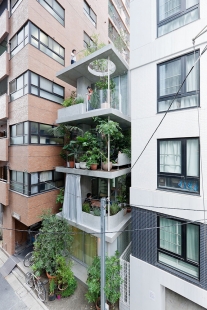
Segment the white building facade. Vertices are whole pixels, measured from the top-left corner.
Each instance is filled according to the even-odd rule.
[[[195,49],[191,41],[207,24],[207,2],[203,0],[179,0],[175,1],[163,0],[131,0],[131,62],[130,66],[131,76],[132,169],[132,184],[130,196],[130,203],[134,206],[132,212],[132,254],[130,260],[130,309],[148,310],[193,309],[199,310],[207,308],[207,255],[206,250],[207,228],[204,224],[205,220],[205,209],[207,205],[207,121],[206,92],[207,72],[206,68],[207,60],[207,53],[202,54],[201,58],[181,88],[165,118],[157,130],[137,163],[133,165],[167,111],[180,86],[196,60],[201,54],[207,42],[207,32],[195,40]]]

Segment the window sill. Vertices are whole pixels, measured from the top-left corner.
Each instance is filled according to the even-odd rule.
[[[194,109],[201,108],[201,106],[196,106],[192,107],[189,107],[181,109],[177,109],[169,110],[161,111],[160,113],[158,110],[156,114],[159,115],[167,112],[167,113],[171,112],[169,113],[174,112],[178,112]]]
[[[158,188],[160,187],[156,188],[156,190],[168,192],[177,194],[181,194],[184,195],[182,194],[194,196],[201,197],[200,193],[195,193],[186,191],[176,190],[168,188]]]

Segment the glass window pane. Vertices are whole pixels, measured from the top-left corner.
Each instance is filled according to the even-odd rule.
[[[176,141],[170,140],[172,141],[160,141],[159,147],[160,149],[160,172],[180,173],[181,173],[181,141]]]
[[[40,181],[43,182],[50,180],[52,180],[52,171],[43,171],[45,172],[41,172],[40,175]]]
[[[93,12],[91,8],[90,13],[90,15],[94,22],[96,23],[96,16],[94,12]]]
[[[18,136],[20,137],[11,137],[10,141],[12,145],[13,144],[23,144],[23,136]]]
[[[198,225],[188,224],[187,225],[187,259],[191,260],[197,263],[199,262],[199,227]]]
[[[38,75],[32,72],[31,73],[31,84],[38,86]]]
[[[33,172],[35,173],[31,173],[31,184],[37,184],[38,182],[38,172]]]
[[[84,8],[85,10],[88,14],[89,16],[90,9],[86,2],[84,0]]]
[[[16,35],[10,40],[11,46],[11,52],[17,45],[17,35]]]
[[[20,77],[16,79],[17,83],[17,90],[21,89],[22,87],[23,89],[23,75],[21,76]]]
[[[181,8],[181,0],[159,0],[159,19],[160,21],[167,18],[172,15],[178,12],[180,12]]]
[[[45,0],[52,8],[53,1],[54,0]]]
[[[10,82],[9,86],[10,84],[10,93],[12,93],[16,91],[16,80],[12,80],[14,81]]]
[[[12,181],[16,181],[17,180],[17,176],[16,171],[11,171],[11,179]]]
[[[23,123],[19,123],[21,124],[17,124],[16,127],[16,131],[17,137],[19,135],[23,135]]]
[[[21,172],[17,171],[17,182],[22,183],[23,183],[23,172]]]
[[[55,53],[60,54],[59,48],[59,44],[54,41],[53,42],[53,50]]]
[[[159,66],[159,80],[160,84],[159,87],[160,91],[160,96],[162,96],[175,93],[177,92],[181,84],[181,60],[179,59]]]
[[[60,86],[56,84],[53,84],[53,92],[61,96],[65,95],[64,94],[63,87]]]
[[[50,92],[52,92],[52,82],[42,77],[40,77],[40,88],[44,89]]]
[[[24,122],[24,133],[25,135],[28,134],[28,122]]]
[[[63,20],[64,18],[64,11],[62,7],[55,1],[54,0],[53,6],[54,10],[62,17]]]
[[[26,24],[24,28],[25,33],[25,37],[29,36],[28,35],[28,24]]]
[[[31,186],[31,194],[39,193],[38,192],[38,186],[34,185],[36,186],[32,185],[34,186]]]
[[[53,49],[53,38],[52,40],[49,36],[48,39],[49,44],[48,45],[50,49]]]
[[[199,64],[197,63],[193,70],[191,72],[186,81],[186,90],[187,92],[192,91],[198,90],[199,88]],[[195,62],[198,58],[198,53],[195,53],[195,55],[193,54],[186,56],[186,75],[187,75]]]
[[[198,139],[191,139],[187,140],[187,176],[194,176],[198,177],[199,175],[199,143]]]
[[[182,109],[185,108],[198,106],[199,102],[199,96],[197,95],[190,95],[192,96],[187,96],[180,98],[176,98],[171,106],[170,110]],[[168,100],[160,101],[158,104],[158,111],[161,112],[168,110],[169,107],[172,101],[172,99]]]
[[[24,138],[24,144],[28,144],[29,142],[28,135],[25,135]]]
[[[186,0],[186,9],[187,9],[197,4],[198,4],[198,0]]]
[[[31,86],[31,93],[38,96],[38,88],[37,88],[33,86]]]
[[[31,143],[37,144],[38,142],[38,136],[31,135]]]
[[[19,44],[23,41],[24,37],[24,29],[23,29],[17,34],[18,40],[18,44]]]
[[[24,172],[24,184],[28,185],[28,173]]]
[[[187,274],[196,278],[198,278],[199,274],[199,268],[195,266],[189,264],[173,257],[165,254],[163,253],[159,253],[159,257],[158,258],[161,263],[165,263],[164,264],[174,268],[183,272]]]
[[[28,42],[29,41],[28,37],[28,35],[25,39],[25,46]]]
[[[31,129],[31,133],[34,134],[38,134],[38,123],[32,122],[30,123]]]
[[[36,39],[32,38],[31,39],[31,44],[37,48],[38,48],[38,41]]]
[[[38,28],[33,24],[31,24],[31,35],[35,37],[37,39],[39,39],[38,32]]]
[[[16,136],[16,125],[12,125],[11,128],[11,135],[12,137]]]
[[[48,36],[46,35],[41,31],[40,32],[40,40],[43,44],[48,45]]]
[[[160,248],[162,248],[174,253],[181,255],[182,238],[181,237],[181,223],[177,221],[161,217],[160,220]]]
[[[64,50],[60,45],[60,53],[59,51],[60,56],[64,57]]]
[[[40,124],[40,135],[54,135],[50,133],[47,131],[49,130],[53,127],[50,125],[44,124]]]
[[[42,90],[40,90],[40,97],[53,101],[58,103],[62,103],[63,102],[63,98],[61,98],[57,96],[55,96],[55,95]]]

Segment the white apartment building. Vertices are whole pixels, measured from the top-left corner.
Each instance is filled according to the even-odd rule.
[[[169,111],[134,167],[133,165],[164,116],[181,84],[197,58],[201,55],[207,41],[207,32],[197,38],[193,49],[192,39],[207,25],[207,0],[144,0],[131,0],[130,6],[131,12],[131,43],[130,47],[131,95],[132,153],[132,183],[130,201],[134,206],[132,212],[132,253],[130,259],[130,309],[151,310],[192,309],[199,310],[207,308],[207,228],[205,224],[205,209],[207,205],[207,141],[206,137],[207,129],[207,98],[206,94],[207,70],[207,53],[203,54],[176,97]]]

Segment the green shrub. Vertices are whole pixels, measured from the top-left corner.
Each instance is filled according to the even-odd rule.
[[[83,203],[82,207],[82,211],[88,213],[90,213],[90,204],[86,202],[87,203]]]
[[[94,216],[100,216],[101,215],[101,211],[100,208],[94,208],[93,210]]]
[[[118,204],[114,203],[110,206],[110,215],[113,215],[117,214],[120,210],[120,208]]]

